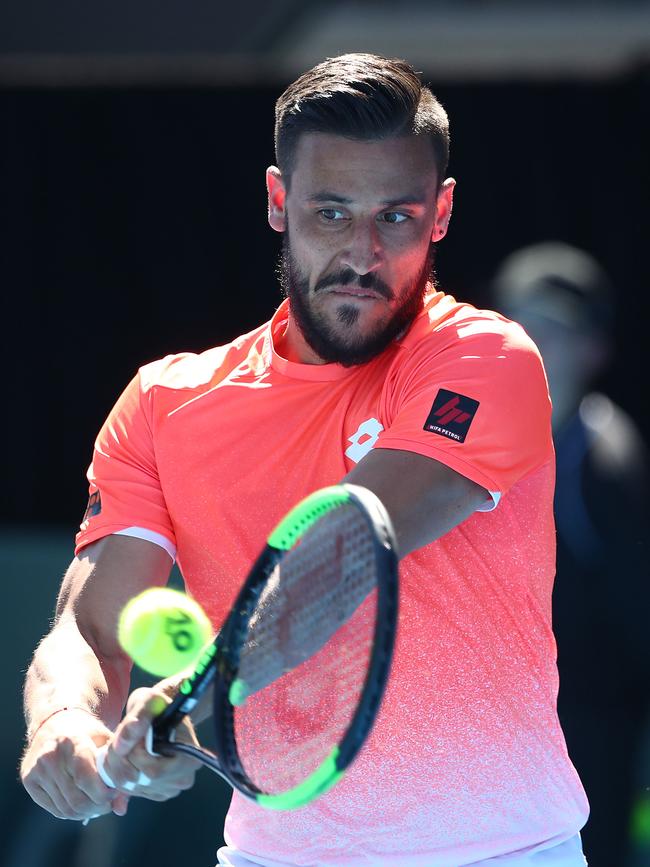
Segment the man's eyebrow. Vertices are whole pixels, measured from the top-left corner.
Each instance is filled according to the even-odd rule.
[[[380,205],[384,207],[394,207],[408,205],[424,205],[427,201],[427,195],[423,192],[417,192],[408,194],[395,198],[380,201]],[[348,197],[330,191],[324,190],[312,194],[307,197],[307,201],[314,203],[332,203],[348,205],[353,204],[354,200]]]
[[[425,205],[427,202],[427,195],[423,192],[415,193],[405,195],[395,199],[387,200],[382,201],[382,205],[386,207],[395,207],[407,205]]]
[[[316,203],[331,202],[341,204],[351,204],[353,200],[335,193],[325,190],[310,195],[307,197],[307,201]]]

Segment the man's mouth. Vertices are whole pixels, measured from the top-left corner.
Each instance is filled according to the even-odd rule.
[[[383,296],[378,292],[371,289],[362,288],[357,286],[333,286],[328,288],[324,291],[331,293],[363,298],[367,298],[375,300],[380,300]]]

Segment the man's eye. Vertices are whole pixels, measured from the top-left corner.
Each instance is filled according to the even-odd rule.
[[[339,210],[330,208],[324,208],[326,209],[321,209],[317,212],[327,221],[335,221],[343,219],[344,217],[343,213]]]
[[[399,224],[405,222],[411,218],[407,215],[402,213],[396,212],[387,212],[381,215],[381,219],[385,222],[391,224]]]

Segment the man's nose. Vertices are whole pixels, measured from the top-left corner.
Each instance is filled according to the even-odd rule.
[[[378,229],[374,220],[370,222],[363,222],[353,227],[340,258],[341,264],[349,268],[359,275],[371,273],[380,267],[383,257],[383,251]]]

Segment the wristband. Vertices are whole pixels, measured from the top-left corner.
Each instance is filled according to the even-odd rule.
[[[94,714],[88,708],[80,706],[64,706],[53,711],[42,720],[28,737],[28,742],[31,743],[38,732],[46,722],[48,722],[52,717],[61,712],[79,710],[89,714],[96,718]]]

